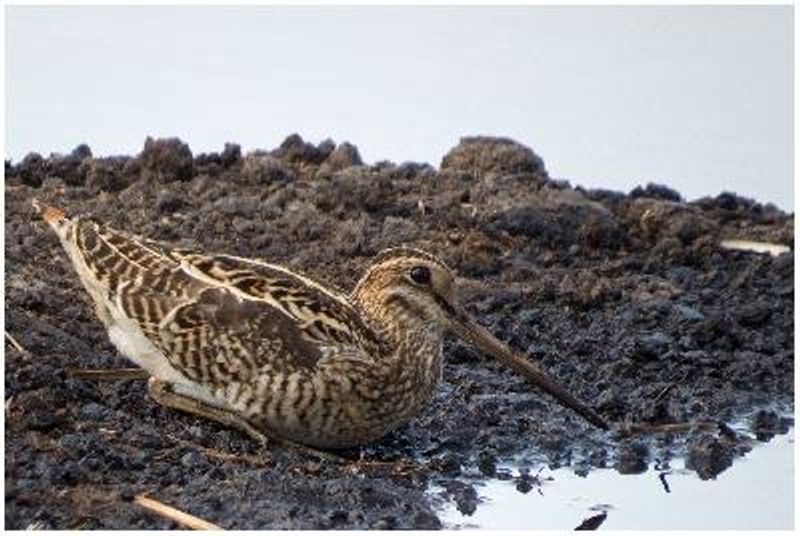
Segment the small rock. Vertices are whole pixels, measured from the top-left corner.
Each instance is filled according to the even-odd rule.
[[[252,215],[258,212],[259,205],[257,199],[234,196],[228,196],[217,200],[213,204],[214,209],[223,214],[231,216],[233,215],[248,216],[252,217]]]
[[[607,465],[607,460],[608,454],[605,448],[599,448],[592,450],[589,454],[588,461],[593,467],[600,468],[605,468]]]
[[[495,214],[487,227],[491,232],[504,231],[513,236],[523,236],[532,238],[551,247],[567,247],[577,241],[576,229],[563,226],[557,215],[533,206],[524,206],[520,207],[513,207]]]
[[[81,433],[70,433],[62,436],[58,441],[60,447],[66,451],[72,456],[83,456],[83,454],[93,449],[93,440],[89,435]]]
[[[156,204],[157,211],[163,214],[168,214],[173,213],[184,207],[187,204],[184,198],[180,195],[171,191],[162,191],[157,195]]]
[[[217,153],[202,153],[194,157],[194,164],[199,167],[206,166],[222,166],[222,161],[221,156]]]
[[[280,147],[271,153],[274,157],[291,164],[321,164],[325,159],[333,150],[334,144],[328,140],[325,141],[318,147],[306,142],[297,134],[292,134],[284,140]]]
[[[324,140],[317,146],[317,150],[321,153],[327,155],[333,152],[336,148],[336,143],[329,138]]]
[[[83,186],[86,180],[85,168],[81,169],[81,163],[90,158],[78,159],[68,155],[68,157],[52,162],[52,174],[62,179],[64,183],[69,186]]]
[[[255,223],[251,220],[238,216],[233,219],[233,227],[238,233],[243,234],[251,231],[256,228]]]
[[[378,164],[372,168],[375,169],[385,175],[393,179],[417,179],[434,175],[436,171],[431,164],[414,162],[402,162],[399,166],[391,165],[382,167]]]
[[[293,172],[285,166],[283,162],[272,156],[264,154],[252,153],[245,157],[241,173],[242,177],[252,184],[266,184],[274,182],[284,182],[294,178]]]
[[[372,529],[379,530],[389,530],[395,528],[397,523],[395,516],[384,516],[375,522],[371,527]]]
[[[381,235],[384,237],[390,237],[391,243],[412,243],[421,233],[421,227],[408,218],[403,218],[392,216],[387,216],[383,222],[383,229]],[[386,244],[386,247],[390,247],[390,244]]]
[[[439,461],[438,469],[443,475],[452,476],[456,476],[460,474],[463,463],[463,459],[458,455],[454,453],[446,453]]]
[[[193,468],[203,464],[204,462],[204,458],[196,450],[192,449],[187,452],[181,457],[181,463],[184,467],[189,468]]]
[[[152,453],[148,451],[144,450],[137,450],[132,453],[128,459],[128,467],[131,469],[144,469],[148,464],[152,458]]]
[[[699,477],[703,480],[713,479],[719,474],[732,465],[733,459],[733,449],[731,445],[721,441],[716,437],[709,435],[703,435],[699,440],[695,441],[689,446],[689,450],[686,462],[686,467],[696,471]]]
[[[182,181],[187,181],[192,178],[194,166],[192,153],[188,145],[177,138],[169,138],[155,139],[148,137],[145,142],[144,149],[137,159],[141,162],[143,177],[148,180],[153,179],[161,182]]]
[[[228,477],[228,473],[220,466],[215,466],[205,475],[209,478],[213,480],[224,480]]]
[[[53,474],[51,476],[55,482],[63,483],[69,486],[74,485],[81,480],[84,474],[84,469],[75,462],[70,460],[60,465],[53,466]]]
[[[131,502],[135,499],[136,494],[135,490],[131,487],[127,486],[123,486],[119,493],[119,500],[126,502]]]
[[[162,448],[163,443],[162,439],[160,435],[155,429],[137,434],[138,441],[140,446],[144,448],[154,450],[158,450]]]
[[[630,197],[634,199],[643,197],[675,202],[682,202],[683,200],[681,195],[676,191],[664,185],[648,183],[645,188],[638,186],[629,193]]]
[[[90,158],[93,156],[90,147],[86,144],[80,144],[70,153],[70,157],[80,161],[86,158]]]
[[[478,498],[477,492],[472,485],[460,481],[454,480],[445,482],[444,487],[454,500],[459,511],[465,515],[471,515],[477,510]]]
[[[792,250],[781,254],[772,258],[772,267],[778,274],[791,277],[794,272],[794,255]]]
[[[49,430],[58,426],[65,421],[66,410],[63,403],[57,399],[58,394],[52,389],[47,387],[23,392],[15,397],[15,405],[19,408],[24,408],[24,412],[18,417],[14,416],[7,416],[6,426],[9,427],[9,421],[20,421],[14,423],[24,427],[36,430]]]
[[[751,418],[750,428],[756,436],[759,441],[768,441],[778,434],[786,434],[793,423],[792,419],[780,417],[775,411],[760,410]]]
[[[364,165],[356,147],[348,142],[344,142],[337,147],[324,161],[317,172],[316,176],[329,175],[349,167]]]
[[[478,457],[478,467],[482,474],[488,477],[492,477],[495,476],[497,469],[497,459],[495,455],[487,450],[482,450]]]
[[[645,472],[648,467],[649,450],[646,445],[636,442],[624,443],[618,447],[616,460],[614,467],[620,474],[639,474]]]
[[[633,200],[630,206],[629,217],[635,221],[635,225],[642,234],[656,242],[667,240],[660,248],[669,256],[670,250],[679,250],[683,246],[691,244],[704,235],[713,234],[719,226],[696,206],[677,202],[644,197]]]
[[[348,513],[342,510],[334,510],[328,514],[328,520],[331,527],[335,527],[345,525],[348,520]]]
[[[679,304],[675,306],[676,313],[684,320],[695,322],[705,320],[705,316],[698,310],[692,307],[684,305]]]
[[[772,314],[771,307],[766,303],[762,301],[754,301],[739,308],[736,314],[737,319],[740,325],[748,327],[758,327],[764,325]]]
[[[430,512],[422,511],[424,512],[418,512],[414,517],[412,521],[412,529],[417,530],[439,530],[443,528],[441,522],[437,516]]]
[[[23,159],[21,163],[16,166],[15,170],[21,178],[23,183],[29,186],[36,187],[40,187],[42,183],[43,179],[47,172],[47,163],[39,153],[33,152],[29,152]]]
[[[728,211],[735,211],[741,206],[747,206],[753,202],[744,198],[743,198],[732,192],[721,192],[714,200],[714,204],[717,208]]]
[[[653,333],[640,336],[635,339],[635,347],[634,358],[641,361],[648,361],[661,359],[665,356],[674,342],[671,336],[659,331]]]
[[[533,173],[547,176],[543,160],[529,148],[508,138],[476,136],[461,138],[460,143],[446,154],[441,163],[441,170],[460,170],[469,172],[479,178],[489,173],[503,174],[526,173]]]
[[[101,405],[94,402],[90,402],[83,405],[81,409],[81,414],[88,419],[95,421],[101,421],[108,412],[107,408]]]
[[[241,158],[241,149],[240,145],[233,143],[225,143],[223,152],[221,153],[220,158],[221,164],[225,167],[229,167],[237,163]]]
[[[115,164],[122,163],[113,159],[98,159],[90,158],[82,161],[78,169],[78,173],[85,176],[85,185],[90,192],[96,194],[102,191],[111,192],[117,192],[123,190],[128,184],[124,177],[120,167]]]
[[[517,491],[523,494],[527,494],[534,488],[535,478],[531,476],[527,470],[520,470],[520,475],[515,480],[515,487]]]

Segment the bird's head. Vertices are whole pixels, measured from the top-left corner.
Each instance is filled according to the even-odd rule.
[[[457,301],[454,275],[448,267],[434,256],[419,250],[408,248],[392,248],[379,254],[359,282],[353,294],[356,301],[365,310],[372,314],[391,315],[404,324],[411,323],[423,325],[433,330],[445,328],[456,313],[454,308]]]
[[[409,248],[392,248],[379,254],[359,282],[353,292],[353,299],[368,316],[381,322],[384,326],[411,329],[424,329],[435,332],[450,332],[511,368],[564,405],[572,409],[598,427],[607,428],[607,423],[591,409],[582,404],[532,362],[519,355],[471,318],[458,300],[458,290],[453,272],[440,260],[425,251]]]

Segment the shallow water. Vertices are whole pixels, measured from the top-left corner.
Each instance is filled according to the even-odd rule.
[[[448,528],[515,529],[574,529],[589,517],[606,515],[605,519],[597,518],[602,529],[792,529],[794,517],[793,461],[794,439],[792,430],[789,434],[778,436],[768,443],[757,443],[745,456],[735,460],[733,466],[712,480],[700,481],[695,472],[685,468],[683,460],[672,460],[668,469],[657,470],[652,463],[648,472],[637,475],[622,475],[612,469],[593,470],[585,477],[578,476],[569,468],[551,470],[544,468],[538,475],[539,482],[527,493],[518,492],[513,481],[492,480],[475,484],[481,501],[472,516],[462,515],[453,502],[447,502],[439,516]]]

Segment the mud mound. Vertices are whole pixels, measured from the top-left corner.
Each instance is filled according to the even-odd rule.
[[[342,455],[366,460],[347,469],[288,449],[261,449],[235,431],[160,407],[147,398],[143,381],[93,382],[68,378],[64,369],[127,367],[107,339],[52,232],[34,215],[30,202],[33,197],[153,239],[278,262],[345,289],[351,288],[374,254],[386,247],[408,244],[436,253],[464,278],[463,298],[469,310],[495,334],[546,368],[574,393],[613,421],[645,421],[656,424],[694,420],[735,422],[752,418],[753,432],[766,439],[789,428],[780,415],[793,398],[793,251],[777,256],[720,249],[722,239],[762,240],[793,246],[793,215],[729,193],[688,203],[667,187],[649,184],[629,194],[576,188],[548,176],[542,160],[530,149],[508,139],[466,138],[443,159],[441,170],[417,163],[364,165],[354,145],[327,140],[316,146],[293,134],[278,149],[242,155],[239,145],[229,144],[219,153],[194,155],[182,140],[147,140],[140,155],[98,158],[84,144],[68,155],[29,155],[19,163],[5,162],[6,328],[23,350],[6,343],[6,528],[165,528],[173,526],[131,502],[141,492],[228,528],[438,528],[440,523],[426,489],[434,481],[462,508],[474,510],[478,495],[467,481],[476,475],[499,479],[501,463],[571,465],[582,471],[613,465],[621,472],[640,472],[653,460],[687,455],[700,477],[713,478],[747,447],[724,430],[621,440],[596,430],[530,388],[523,380],[458,342],[447,341],[444,380],[433,403],[414,421],[376,443]]]

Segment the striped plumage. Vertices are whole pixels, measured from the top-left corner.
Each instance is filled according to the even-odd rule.
[[[152,384],[167,385],[180,397],[193,403],[173,406],[214,418],[222,411],[266,433],[317,447],[345,447],[373,440],[410,419],[432,395],[442,373],[442,336],[448,328],[505,361],[597,424],[601,419],[551,383],[530,363],[504,349],[481,328],[469,321],[457,302],[453,274],[441,261],[422,251],[406,248],[391,249],[378,256],[350,295],[340,293],[292,271],[258,260],[177,249],[118,231],[87,218],[68,219],[59,209],[37,206],[58,235],[113,342],[122,354],[149,372]]]

